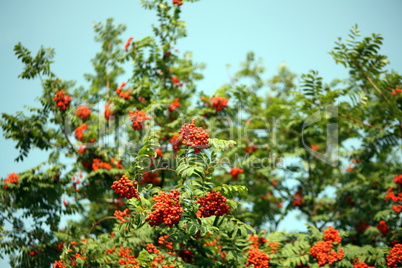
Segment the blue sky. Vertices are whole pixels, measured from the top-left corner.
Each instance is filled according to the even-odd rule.
[[[389,57],[391,68],[402,73],[402,36],[400,32],[402,25],[402,2],[398,0],[377,1],[371,0],[350,1],[296,0],[281,1],[265,0],[244,1],[234,0],[202,0],[196,3],[184,3],[182,17],[187,23],[188,37],[180,40],[177,46],[181,52],[192,51],[195,62],[203,62],[207,64],[207,69],[203,71],[205,79],[198,84],[199,91],[213,92],[228,80],[230,73],[236,70],[238,63],[244,59],[247,52],[254,51],[257,56],[263,58],[267,69],[266,78],[272,77],[280,63],[284,63],[294,72],[298,74],[305,73],[312,69],[319,70],[325,81],[346,77],[347,72],[341,65],[336,65],[328,53],[338,37],[346,38],[350,28],[357,23],[363,34],[380,33],[385,38],[381,52]],[[0,113],[13,113],[23,109],[23,105],[39,105],[33,100],[42,93],[39,80],[29,81],[17,79],[23,64],[14,56],[13,48],[16,43],[20,42],[34,53],[42,46],[56,48],[56,55],[53,71],[64,80],[77,80],[77,85],[85,85],[83,73],[92,73],[90,60],[99,49],[93,38],[94,34],[92,26],[95,22],[104,22],[108,17],[113,17],[116,23],[127,24],[127,31],[123,35],[123,40],[133,35],[136,40],[152,34],[151,25],[156,18],[152,11],[142,9],[138,0],[118,0],[112,1],[98,0],[72,1],[40,0],[0,0],[0,79],[1,83],[0,96]],[[35,150],[23,163],[13,162],[17,155],[12,141],[6,141],[0,134],[0,146],[2,154],[0,165],[0,178],[5,178],[10,172],[20,172],[37,164],[44,160],[45,155]],[[225,68],[227,63],[233,66],[229,71]]]

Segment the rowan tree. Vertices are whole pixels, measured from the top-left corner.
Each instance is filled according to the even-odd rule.
[[[38,166],[17,174],[10,170],[10,175],[2,180],[0,190],[2,198],[0,220],[1,225],[0,252],[9,254],[11,267],[215,267],[399,267],[402,263],[402,235],[401,222],[402,200],[402,174],[400,158],[402,131],[402,76],[395,71],[387,69],[387,57],[379,53],[383,38],[378,34],[362,37],[357,26],[352,28],[345,42],[340,37],[331,53],[335,61],[349,70],[349,78],[327,82],[315,71],[302,75],[300,85],[296,81],[297,76],[283,65],[273,77],[266,78],[263,64],[250,52],[233,78],[210,95],[197,91],[196,82],[202,78],[202,64],[194,63],[189,52],[182,53],[173,48],[186,33],[184,23],[180,18],[181,7],[195,1],[142,0],[142,7],[156,11],[159,24],[153,26],[153,35],[139,40],[133,37],[121,39],[126,28],[110,19],[93,27],[101,48],[92,61],[94,70],[84,75],[90,86],[79,86],[52,71],[53,48],[41,48],[35,55],[20,43],[15,46],[15,53],[25,66],[19,78],[37,80],[43,87],[39,107],[29,107],[16,115],[2,114],[1,125],[5,138],[16,141],[17,161],[23,161],[33,148],[50,151],[48,159]],[[278,231],[278,224],[294,209],[308,221],[308,233]],[[60,222],[65,216],[74,214],[80,216],[60,230]],[[361,143],[350,149],[351,140]]]

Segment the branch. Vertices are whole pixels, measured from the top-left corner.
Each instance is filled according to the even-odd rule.
[[[110,216],[103,218],[99,220],[93,224],[88,232],[88,234],[89,236],[93,228],[101,222],[108,219],[118,219],[118,218],[113,216]]]
[[[174,172],[175,172],[177,171],[169,168],[157,168],[152,170],[151,170],[144,173],[142,174],[145,175],[146,174],[155,172],[159,170],[168,170]]]
[[[350,115],[346,115],[341,113],[340,116],[345,117],[343,118],[349,119],[355,122],[363,125],[367,127],[376,129],[385,131],[392,135],[402,138],[402,135],[399,135],[393,132],[392,132],[380,127],[365,123],[361,121],[351,117]]]

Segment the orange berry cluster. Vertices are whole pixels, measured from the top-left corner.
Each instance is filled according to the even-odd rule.
[[[387,194],[384,199],[385,200],[391,199],[394,203],[398,203],[396,205],[392,205],[392,207],[391,207],[395,212],[400,213],[402,210],[402,192],[399,192],[396,196],[395,193],[393,191],[397,189],[395,188],[389,188],[387,192]]]
[[[359,259],[355,260],[353,264],[355,268],[375,268],[375,266],[369,266],[365,263],[363,262]]]
[[[180,79],[174,76],[173,78],[172,76],[172,82],[175,86],[179,87],[183,86],[183,84],[180,80]],[[181,4],[181,1],[180,2]]]
[[[174,137],[170,138],[169,142],[172,144],[173,148],[173,150],[180,150],[180,145],[182,144],[181,142],[181,138],[178,136],[172,136]]]
[[[393,180],[395,183],[402,184],[402,174],[398,174],[400,175],[394,175],[394,180]]]
[[[169,238],[169,235],[164,235],[166,236],[161,236],[158,238],[158,242],[159,244],[164,246],[169,249],[173,249],[173,243],[166,240]]]
[[[128,39],[125,44],[124,47],[125,51],[128,51],[128,49],[133,39],[133,37],[132,37],[128,38]]]
[[[123,165],[121,164],[121,160],[116,160],[113,158],[111,158],[110,161],[111,165],[114,165],[115,167],[120,169],[124,169]]]
[[[82,256],[81,257],[80,253],[75,253],[75,257],[70,257],[71,261],[71,265],[74,266],[76,266],[76,259],[80,259],[84,260],[88,257]]]
[[[164,157],[163,151],[162,148],[158,147],[160,148],[156,148],[155,151],[157,155],[157,157]]]
[[[161,251],[160,250],[156,248],[154,244],[150,243],[148,243],[147,246],[146,250],[150,253],[153,254],[157,254]]]
[[[202,127],[196,127],[195,124],[195,120],[193,119],[191,123],[192,124],[184,124],[181,128],[179,132],[180,137],[181,136],[183,145],[191,146],[195,148],[195,152],[199,152],[202,149],[210,147],[209,142],[208,143],[209,136],[206,132]]]
[[[132,251],[132,250],[128,248],[124,248],[123,246],[120,246],[119,253],[119,257],[121,258],[118,263],[122,266],[125,265],[132,265],[130,266],[126,266],[128,267],[135,268],[139,268],[141,267],[134,255],[130,255]]]
[[[387,265],[388,266],[392,268],[402,267],[402,244],[395,244],[395,246],[390,250],[390,254],[386,255]]]
[[[227,199],[218,192],[212,191],[209,193],[195,202],[201,205],[197,213],[197,217],[203,218],[204,217],[209,217],[213,215],[217,216],[221,216],[228,213],[230,208],[227,204]]]
[[[238,179],[238,174],[245,172],[243,171],[245,170],[237,167],[235,167],[231,169],[230,174],[231,174],[233,179],[236,180]]]
[[[146,172],[143,172],[142,178],[139,183],[142,185],[146,184],[151,183],[154,185],[158,185],[160,182],[160,178],[158,177],[158,173],[154,172],[150,172],[144,171]]]
[[[253,145],[252,146],[246,147],[243,149],[249,154],[250,154],[257,150],[258,149],[257,146]]]
[[[109,163],[103,162],[102,163],[101,159],[93,159],[92,168],[95,171],[99,169],[105,169],[110,170],[112,167]]]
[[[172,103],[172,104],[169,105],[168,109],[171,113],[172,112],[176,110],[176,108],[181,107],[180,101],[179,103],[180,98],[175,98]]]
[[[14,184],[18,183],[19,177],[16,173],[10,173],[6,179],[5,178],[4,183],[14,183]],[[4,185],[4,188],[7,189],[8,187],[8,185]]]
[[[113,111],[108,107],[110,107],[110,103],[106,103],[108,104],[105,104],[104,116],[106,120],[111,120],[111,115],[112,117]]]
[[[179,6],[182,5],[182,0],[173,0],[173,4],[175,4]]]
[[[327,241],[332,243],[334,242],[341,243],[342,239],[343,238],[339,235],[339,231],[335,229],[331,226],[329,226],[327,230],[324,230],[324,241]]]
[[[330,265],[335,262],[342,259],[344,255],[344,251],[342,248],[337,252],[333,250],[334,242],[340,243],[342,241],[342,237],[339,236],[339,232],[335,229],[329,225],[329,228],[324,231],[324,241],[318,241],[315,245],[310,248],[310,254],[318,260],[319,267],[328,263]]]
[[[170,191],[170,193],[166,193],[162,191],[157,195],[153,197],[154,204],[152,213],[149,214],[146,220],[150,221],[149,222],[150,226],[158,226],[163,223],[168,227],[172,228],[174,224],[178,223],[184,210],[183,210],[182,206],[179,201],[180,201],[180,192],[176,189]]]
[[[53,265],[52,263],[52,268],[64,268],[68,266],[64,266],[63,261],[64,260],[58,260],[60,261],[56,261]]]
[[[78,107],[76,112],[75,114],[79,117],[84,120],[90,117],[91,113],[91,111],[87,106],[83,105],[82,105]]]
[[[215,112],[222,110],[227,107],[228,107],[227,104],[229,101],[230,100],[223,97],[212,97],[211,99],[212,105],[215,109]]]
[[[138,191],[138,190],[133,186],[137,184],[137,182],[134,182],[124,175],[118,180],[120,181],[115,181],[111,187],[116,193],[123,197],[125,197],[128,199],[130,199],[134,197],[138,199],[140,199]]]
[[[120,224],[122,224],[128,221],[129,220],[125,217],[130,217],[131,212],[128,208],[123,211],[116,210],[114,213],[114,215],[120,222]]]
[[[150,117],[146,115],[145,111],[141,111],[135,110],[137,111],[129,111],[130,119],[132,122],[132,128],[135,130],[140,130],[145,128],[145,121],[150,119]]]
[[[131,98],[131,96],[130,95],[132,91],[131,90],[125,91],[121,91],[123,90],[125,85],[127,84],[126,82],[122,82],[120,86],[115,90],[117,91],[115,91],[117,95],[121,98],[125,99],[126,100],[130,100]]]
[[[216,247],[216,248],[222,259],[223,260],[225,260],[227,253],[227,252],[222,251],[222,246],[218,244],[218,240],[216,239],[215,239],[211,241],[207,241],[206,240],[205,245],[211,247]]]
[[[84,136],[84,131],[87,130],[88,126],[87,124],[83,123],[82,125],[76,128],[74,132],[75,132],[75,135],[78,140],[82,141]]]
[[[262,268],[266,268],[269,267],[269,261],[270,257],[265,253],[260,251],[259,249],[251,246],[248,255],[248,259],[246,265],[246,267]]]
[[[318,260],[318,262],[319,266],[323,266],[327,263],[330,265],[335,262],[342,259],[344,253],[343,249],[340,249],[338,253],[332,249],[333,246],[331,242],[327,241],[318,241],[310,250],[310,254]]]
[[[72,97],[65,94],[64,90],[56,90],[56,94],[53,99],[56,103],[57,108],[58,107],[60,111],[62,111],[66,110],[68,106],[69,106],[72,100]]]

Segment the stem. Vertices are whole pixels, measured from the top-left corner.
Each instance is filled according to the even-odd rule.
[[[103,218],[99,220],[93,224],[88,232],[88,234],[89,236],[93,228],[101,222],[108,219],[116,219],[118,218],[113,216],[110,216]]]
[[[389,100],[386,97],[379,89],[376,85],[371,79],[368,75],[365,75],[366,78],[369,82],[374,88],[381,96],[388,104],[390,104]]]
[[[217,225],[217,224],[219,220],[219,216],[215,216],[215,221],[214,219],[213,226],[219,227]]]
[[[155,172],[159,170],[168,170],[174,172],[175,172],[177,171],[169,168],[157,168],[152,170],[151,170],[144,173],[143,174],[143,175],[148,173]]]

